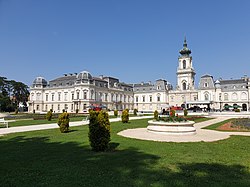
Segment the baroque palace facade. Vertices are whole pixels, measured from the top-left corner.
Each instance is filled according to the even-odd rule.
[[[226,108],[239,108],[243,111],[248,111],[250,106],[250,79],[245,76],[239,79],[221,80],[214,80],[212,75],[205,75],[200,78],[198,88],[195,88],[195,71],[193,67],[193,63],[191,54],[191,50],[187,46],[186,38],[184,41],[183,48],[179,51],[180,55],[178,59],[177,76],[177,84],[175,90],[167,80],[158,79],[154,84],[150,82],[146,83],[132,84],[128,84],[121,82],[117,78],[100,76],[101,77],[94,77],[87,71],[80,72],[79,74],[65,74],[64,76],[48,82],[43,77],[37,77],[30,88],[29,112],[45,112],[51,109],[56,112],[60,112],[64,109],[69,112],[74,112],[78,109],[80,113],[86,110],[92,105],[100,106],[102,105],[112,110],[116,109],[121,110],[126,108],[131,109],[137,108],[140,111],[149,111],[160,110],[172,106],[179,106],[186,108],[197,106],[208,109],[222,110]]]

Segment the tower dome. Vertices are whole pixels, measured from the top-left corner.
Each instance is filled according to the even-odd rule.
[[[79,80],[83,79],[86,80],[92,79],[92,77],[90,73],[86,71],[83,71],[79,73],[76,78]]]
[[[34,81],[33,82],[32,87],[46,87],[48,83],[47,82],[45,79],[46,78],[40,77],[36,77]]]
[[[220,88],[220,81],[218,80],[215,81],[215,86],[216,88]]]
[[[183,48],[178,52],[183,56],[189,56],[191,54],[191,50],[187,47],[186,37],[185,36],[184,41]]]

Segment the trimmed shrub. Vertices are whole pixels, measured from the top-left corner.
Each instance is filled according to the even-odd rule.
[[[49,121],[51,121],[52,117],[52,109],[49,110],[51,111],[48,111],[46,115],[46,119]]]
[[[68,132],[69,130],[69,114],[66,112],[62,113],[60,116],[59,114],[58,122],[57,122],[61,132],[64,133]]]
[[[187,117],[188,113],[187,109],[184,109],[184,116]]]
[[[89,127],[89,131],[88,135],[89,137],[90,145],[94,151],[103,151],[107,150],[109,142],[110,142],[110,125],[108,113],[103,111],[98,111],[100,112],[94,111],[90,111],[90,116],[89,121],[90,119]]]
[[[137,115],[138,110],[136,109],[134,109],[133,113],[136,117]]]
[[[128,123],[129,121],[129,114],[127,109],[126,109],[122,111],[122,115],[121,118],[123,123]]]
[[[117,117],[118,115],[118,111],[116,110],[114,110],[114,116]]]
[[[154,113],[154,119],[158,121],[159,119],[159,114],[157,110],[155,110]]]
[[[170,117],[175,117],[175,110],[170,110]]]

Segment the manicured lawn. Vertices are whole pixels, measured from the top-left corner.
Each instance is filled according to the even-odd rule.
[[[41,119],[37,120],[29,119],[16,120],[15,122],[9,122],[9,127],[24,126],[34,125],[43,124],[57,123],[58,118],[54,118],[50,121],[49,121],[45,119]],[[79,116],[77,117],[70,117],[70,122],[79,121],[80,121],[86,118],[86,116]],[[136,115],[131,114],[130,117],[134,117]],[[110,116],[110,118],[117,118],[114,116]],[[0,128],[4,128],[4,126],[1,126]],[[146,115],[149,116],[149,114]]]
[[[234,136],[226,140],[208,143],[201,142],[197,143],[166,143],[136,140],[122,137],[117,135],[117,132],[129,128],[146,127],[148,119],[132,121],[128,124],[116,123],[111,123],[112,131],[112,139],[111,146],[116,149],[101,153],[96,153],[91,151],[88,140],[88,126],[82,126],[71,128],[72,132],[65,134],[61,134],[58,129],[11,134],[0,138],[0,148],[1,152],[0,161],[1,165],[0,174],[0,186],[75,186],[87,186],[91,187],[98,186],[105,186],[109,187],[114,186],[124,187],[136,186],[140,187],[151,186],[155,187],[178,186],[208,186],[250,186],[250,137]]]
[[[59,119],[52,119],[51,121],[45,120],[47,119],[36,120],[30,119],[26,119],[28,120],[18,120],[14,122],[9,122],[9,127],[22,126],[34,125],[43,124],[57,123],[57,120]],[[74,117],[70,118],[70,120],[71,122],[76,121],[80,121],[86,118],[87,117],[80,116],[78,117]]]

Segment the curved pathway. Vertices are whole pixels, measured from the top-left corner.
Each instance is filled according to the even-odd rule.
[[[223,121],[231,118],[233,117],[219,117],[214,119],[194,124],[197,133],[194,135],[172,135],[160,134],[149,132],[148,132],[146,128],[144,128],[128,129],[120,132],[117,134],[125,137],[143,140],[147,140],[165,142],[198,142],[202,141],[207,142],[211,142],[221,140],[228,138],[232,135],[235,135],[250,136],[250,132],[225,132],[212,130],[202,129],[204,127]]]
[[[45,124],[37,125],[21,126],[5,128],[0,128],[0,136],[7,134],[21,132],[34,131],[38,130],[42,130],[58,128],[58,127],[57,123],[53,123],[51,124]],[[84,125],[86,125],[90,122],[87,120],[82,121],[70,122],[70,127]],[[130,117],[130,120],[133,120],[147,118],[152,118],[152,116],[141,116],[139,117]],[[121,118],[119,117],[117,118],[112,118],[111,117],[110,122],[114,122],[121,121]]]

